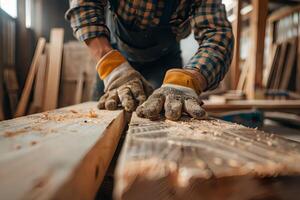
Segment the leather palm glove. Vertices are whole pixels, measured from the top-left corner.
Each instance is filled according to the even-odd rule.
[[[126,111],[131,112],[135,110],[138,105],[142,104],[151,93],[152,93],[153,89],[140,73],[133,69],[120,52],[116,50],[112,50],[104,56],[100,60],[97,65],[97,70],[100,77],[104,82],[105,89],[104,90],[105,94],[100,98],[98,106],[99,109],[116,110],[120,103]]]
[[[192,117],[197,119],[201,119],[206,118],[206,111],[200,106],[204,103],[199,99],[199,95],[206,86],[206,82],[204,78],[198,72],[194,70],[176,69],[172,69],[166,73],[163,85],[159,89],[155,90],[151,96],[144,103],[138,107],[136,111],[138,116],[146,118],[153,120],[158,119],[163,110],[165,111],[165,117],[170,120],[178,120],[182,115],[182,113],[185,113]]]

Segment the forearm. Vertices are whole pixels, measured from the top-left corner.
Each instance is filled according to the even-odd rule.
[[[204,90],[215,89],[224,77],[229,68],[231,62],[233,50],[234,42],[234,38],[231,25],[228,21],[226,15],[225,7],[222,5],[221,0],[208,0],[206,1],[196,1],[196,7],[193,20],[193,24],[195,37],[199,44],[199,48],[197,52],[187,65],[184,67],[187,69],[192,69],[198,71],[205,78],[207,83],[207,88]]]
[[[93,57],[96,61],[99,61],[102,57],[113,49],[109,41],[106,37],[97,37],[93,38],[85,40],[85,42],[89,49]]]

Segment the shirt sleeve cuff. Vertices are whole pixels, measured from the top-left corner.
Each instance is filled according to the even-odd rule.
[[[79,39],[81,41],[85,41],[85,40],[97,37],[103,36],[108,38],[109,40],[110,38],[110,32],[108,28],[104,25],[101,25],[97,26],[87,26],[79,28],[73,33],[75,33],[75,37]]]

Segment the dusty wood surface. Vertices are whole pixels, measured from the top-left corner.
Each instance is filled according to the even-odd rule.
[[[116,148],[125,124],[123,111],[99,111],[96,107],[96,103],[87,103],[48,112],[37,114],[2,122],[0,124],[0,191],[1,199],[93,199],[96,192],[102,180]]]
[[[164,121],[152,121],[139,118],[133,115],[116,171],[116,182],[114,194],[116,199],[204,199],[233,199],[237,200],[252,199],[298,199],[299,193],[291,193],[292,188],[298,192],[300,168],[300,143],[295,142],[256,130],[214,119],[199,121],[191,119],[184,119],[180,122]],[[288,184],[281,185],[286,180]],[[298,184],[292,184],[296,180]]]

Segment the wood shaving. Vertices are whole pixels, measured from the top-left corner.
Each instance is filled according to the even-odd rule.
[[[98,116],[94,110],[92,109],[86,113],[81,113],[78,111],[74,110],[70,110],[66,113],[57,114],[55,113],[47,113],[49,112],[43,113],[41,118],[45,120],[51,120],[56,121],[58,122],[67,120],[71,119],[82,118],[97,118]]]
[[[20,135],[26,132],[26,129],[19,129],[21,130],[13,131],[8,131],[3,134],[3,136],[9,138],[9,137],[13,137],[19,135]]]

